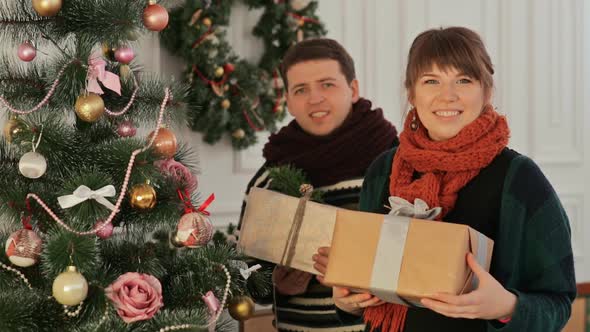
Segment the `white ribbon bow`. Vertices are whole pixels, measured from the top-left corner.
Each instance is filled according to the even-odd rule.
[[[240,273],[245,280],[246,280],[250,277],[252,273],[256,271],[262,267],[260,264],[258,264],[246,269],[240,269]]]
[[[90,199],[94,199],[97,202],[105,206],[111,210],[115,210],[115,206],[109,201],[104,197],[114,197],[116,193],[116,188],[112,185],[108,185],[101,188],[95,191],[84,185],[81,185],[74,191],[72,195],[66,195],[58,197],[58,201],[60,206],[64,209],[72,207],[85,201]]]
[[[391,210],[388,214],[393,215],[402,216],[423,219],[432,220],[441,213],[442,209],[441,207],[435,207],[430,210],[426,202],[418,198],[416,198],[413,204],[404,199],[400,197],[394,196],[389,196],[389,202],[391,206]]]

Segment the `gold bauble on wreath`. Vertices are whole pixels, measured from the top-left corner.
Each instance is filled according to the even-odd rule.
[[[99,95],[92,93],[87,94],[79,96],[76,101],[75,106],[75,111],[79,119],[85,122],[96,122],[102,116],[105,111],[105,107],[103,99]]]
[[[228,310],[231,317],[239,321],[245,321],[249,319],[253,316],[255,307],[253,300],[247,296],[238,296],[231,301],[228,306]]]
[[[221,107],[224,109],[229,109],[231,105],[231,103],[228,99],[224,99],[221,103]]]
[[[235,130],[232,134],[233,137],[237,139],[243,139],[245,136],[245,132],[242,128]]]
[[[32,3],[34,10],[41,16],[47,17],[54,16],[59,12],[63,4],[62,0],[33,0]]]
[[[10,118],[5,124],[3,129],[3,133],[5,138],[8,143],[11,143],[14,138],[14,137],[23,132],[26,126],[22,121],[17,118]]]
[[[143,184],[138,184],[132,187],[130,191],[129,190],[130,205],[134,208],[141,211],[146,211],[152,209],[156,205],[157,199],[156,191],[154,189],[150,184],[146,183],[141,183]]]
[[[226,71],[222,68],[224,67],[217,67],[215,70],[215,76],[219,78],[223,76],[225,72]]]
[[[212,24],[212,20],[209,18],[204,18],[202,21],[203,25],[204,25],[209,28],[209,26],[210,28]]]

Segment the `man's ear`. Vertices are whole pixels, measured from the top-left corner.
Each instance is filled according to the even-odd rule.
[[[359,83],[357,79],[353,79],[350,84],[350,86],[352,90],[352,102],[355,103],[359,100],[360,96],[359,95]]]

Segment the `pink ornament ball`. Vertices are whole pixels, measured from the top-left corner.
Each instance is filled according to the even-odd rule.
[[[23,42],[18,48],[17,54],[19,58],[20,59],[25,62],[29,62],[35,59],[37,52],[36,48],[29,42]]]
[[[115,55],[115,59],[120,63],[124,64],[128,64],[133,60],[135,56],[134,52],[132,48],[127,46],[124,46],[117,49],[116,48]]]
[[[127,120],[122,122],[118,125],[117,132],[117,134],[121,137],[132,137],[136,135],[137,130],[136,128],[131,121]]]
[[[97,231],[96,235],[100,238],[102,239],[106,239],[112,236],[114,228],[113,224],[109,223],[104,227],[98,231]],[[102,221],[98,221],[95,225],[95,229],[98,229],[103,226],[104,222]]]

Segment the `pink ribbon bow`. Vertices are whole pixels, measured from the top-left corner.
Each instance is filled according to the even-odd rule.
[[[104,93],[97,81],[101,81],[104,86],[105,87],[113,91],[119,95],[121,95],[121,87],[120,80],[119,76],[105,69],[106,65],[106,61],[99,56],[95,54],[88,59],[89,69],[87,91],[92,92],[98,94],[102,94]]]

